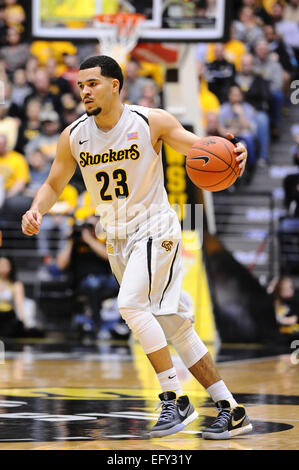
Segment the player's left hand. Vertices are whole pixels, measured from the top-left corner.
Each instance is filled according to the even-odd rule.
[[[237,142],[235,146],[234,152],[238,155],[236,159],[239,163],[240,175],[238,176],[242,176],[245,170],[246,163],[248,155],[247,150],[244,144],[240,142]],[[227,133],[226,136],[228,139],[233,141],[235,138],[233,134]]]

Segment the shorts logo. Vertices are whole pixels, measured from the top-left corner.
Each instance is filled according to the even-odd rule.
[[[171,241],[163,241],[161,245],[166,251],[171,251],[171,250],[173,246],[173,242]]]
[[[107,243],[106,248],[107,248],[107,252],[110,254],[113,254],[114,253],[114,249],[113,244],[109,243]]]

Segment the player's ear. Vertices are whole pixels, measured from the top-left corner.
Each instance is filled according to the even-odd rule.
[[[112,88],[113,92],[115,92],[119,93],[119,89],[120,83],[119,85],[119,80],[115,79],[112,79]]]

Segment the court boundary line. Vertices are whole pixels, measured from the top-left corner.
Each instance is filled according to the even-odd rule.
[[[223,365],[231,365],[247,363],[263,362],[276,360],[281,358],[291,356],[291,352],[290,354],[279,354],[275,356],[265,356],[258,358],[252,358],[240,359],[227,361],[217,362],[216,360],[217,367]]]

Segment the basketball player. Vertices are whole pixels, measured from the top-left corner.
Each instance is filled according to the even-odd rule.
[[[58,143],[56,156],[47,179],[38,191],[30,209],[22,217],[22,231],[29,236],[39,233],[43,217],[55,203],[79,164],[87,189],[91,195],[107,237],[107,250],[112,270],[120,285],[118,304],[121,315],[141,344],[157,375],[162,391],[160,395],[162,409],[158,420],[150,432],[150,436],[164,436],[180,431],[198,416],[187,395],[183,393],[174,368],[168,347],[168,340],[173,344],[188,369],[207,391],[219,409],[219,413],[213,424],[203,432],[203,437],[210,439],[227,439],[235,435],[249,432],[252,428],[243,406],[238,405],[218,373],[207,349],[192,327],[192,314],[181,291],[182,277],[181,250],[181,228],[175,211],[170,207],[164,185],[162,164],[160,152],[163,141],[182,154],[186,154],[199,137],[186,131],[174,117],[164,110],[124,104],[120,100],[123,77],[120,67],[112,58],[105,56],[94,56],[81,63],[78,75],[78,84],[86,113],[62,132]],[[239,142],[235,149],[242,174],[244,170],[247,156],[246,148]]]

